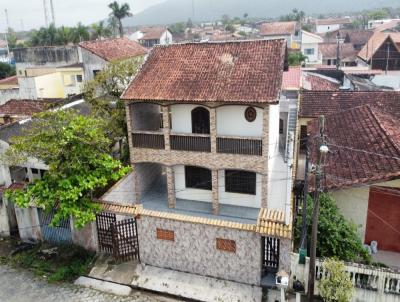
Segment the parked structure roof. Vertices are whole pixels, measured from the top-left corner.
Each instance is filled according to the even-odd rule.
[[[282,76],[286,61],[286,42],[282,39],[275,40],[233,41],[227,42],[174,44],[166,46],[155,46],[138,74],[123,94],[121,98],[127,100],[170,101],[184,101],[215,102],[219,101],[263,103],[276,102],[282,85]]]
[[[400,137],[399,118],[369,105],[364,105],[344,111],[325,116],[325,133],[330,151],[327,156],[324,166],[324,170],[323,189],[332,189],[364,184],[391,180],[400,177]],[[316,119],[308,123],[308,129],[311,138],[319,134],[318,122]],[[316,162],[317,156],[317,140],[311,140],[312,162]]]
[[[85,49],[102,58],[107,61],[120,60],[138,56],[146,54],[147,52],[146,48],[145,48],[138,43],[127,38],[116,38],[112,39],[108,39],[92,41],[85,41],[78,44]]]
[[[261,24],[259,34],[262,36],[266,36],[285,35],[290,35],[295,34],[296,28],[296,24],[298,24],[294,21],[289,21],[291,22],[275,22],[265,23]]]
[[[50,106],[50,102],[35,100],[23,100],[13,99],[0,106],[0,116],[6,116],[4,115],[14,116],[29,117],[36,113],[38,113],[43,111]]]

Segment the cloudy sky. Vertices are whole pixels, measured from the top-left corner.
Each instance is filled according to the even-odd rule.
[[[109,11],[108,4],[114,0],[53,0],[55,12],[56,26],[65,25],[72,26],[80,21],[85,24],[89,24],[108,17]],[[4,9],[8,10],[10,26],[18,31],[22,29],[27,30],[44,26],[45,22],[43,6],[43,0],[0,0],[0,32],[5,30],[6,26],[5,14]],[[130,5],[132,13],[136,13],[150,6],[163,1],[163,0],[122,0],[118,2],[126,2]],[[48,9],[49,19],[50,17],[50,1],[46,0]]]

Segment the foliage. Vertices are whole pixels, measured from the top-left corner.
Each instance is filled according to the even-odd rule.
[[[224,26],[225,26],[230,23],[231,19],[229,15],[225,14],[223,14],[221,19]]]
[[[385,9],[380,9],[378,10],[372,11],[367,14],[368,18],[371,20],[375,20],[384,19],[388,17],[388,11]]]
[[[38,159],[48,165],[49,169],[42,179],[30,184],[23,190],[9,191],[5,194],[19,206],[24,208],[33,204],[37,207],[42,207],[46,211],[56,210],[52,223],[52,225],[58,225],[61,220],[73,216],[76,227],[81,228],[89,222],[94,220],[96,213],[100,210],[98,205],[92,202],[92,198],[96,191],[117,180],[128,172],[129,168],[123,167],[119,161],[115,160],[109,155],[110,149],[110,140],[105,136],[106,128],[106,123],[102,120],[90,117],[85,117],[72,110],[60,110],[56,111],[46,111],[35,116],[30,126],[24,129],[22,135],[13,138],[11,147],[5,152],[5,160],[11,165],[23,162],[29,157]]]
[[[336,205],[334,200],[331,195],[324,193],[319,195],[320,210],[318,224],[318,231],[317,254],[320,257],[335,257],[343,261],[363,261],[370,264],[371,258],[367,251],[364,247],[357,233],[357,229],[355,225],[347,221],[341,213]],[[312,218],[313,202],[310,196],[307,200],[307,230],[308,238],[311,238]],[[302,220],[300,215],[296,225],[295,234],[296,239],[299,240],[301,233]],[[309,242],[306,246],[310,246]]]
[[[291,13],[280,17],[280,21],[294,21],[301,22],[303,21],[305,16],[305,12],[304,11],[300,11],[297,9],[293,9]]]
[[[130,7],[128,3],[125,3],[121,5],[116,1],[115,1],[111,3],[107,6],[113,11],[110,13],[110,17],[115,19],[118,21],[118,25],[120,37],[123,37],[124,34],[123,31],[122,19],[126,17],[132,16],[131,12],[130,11]]]
[[[193,28],[194,26],[193,22],[190,17],[186,23],[186,27],[189,28]]]
[[[15,66],[13,66],[7,63],[0,62],[0,79],[6,78],[12,76],[14,76],[16,73]]]
[[[298,66],[302,64],[302,63],[308,58],[301,53],[302,52],[297,51],[295,52],[290,52],[288,55],[288,61],[290,66]]]
[[[308,32],[312,32],[313,30],[313,25],[309,23],[304,23],[301,25],[301,29]]]
[[[43,27],[38,30],[34,30],[30,32],[30,38],[28,44],[31,46],[47,46],[62,45],[66,45],[70,43],[78,43],[82,41],[85,41],[90,39],[89,29],[81,23],[79,22],[76,27],[69,27],[63,26],[56,28],[52,22],[47,28]]]
[[[235,28],[232,24],[228,24],[225,28],[225,30],[231,33],[234,33],[235,32]]]
[[[12,49],[18,47],[18,40],[16,32],[11,28],[8,28],[7,36],[7,40],[9,49]]]
[[[184,33],[186,28],[186,24],[183,22],[177,22],[179,23],[172,24],[169,28],[172,34],[177,35],[182,34]]]
[[[351,301],[352,296],[354,292],[354,288],[352,283],[350,277],[346,271],[343,262],[332,259],[326,259],[323,264],[323,271],[328,275],[319,282],[318,287],[321,297],[327,302],[347,302]]]
[[[242,31],[240,31],[237,33],[243,37],[246,37],[247,36],[246,32]]]
[[[23,251],[12,256],[5,261],[15,267],[28,269],[38,276],[43,277],[47,277],[49,282],[73,281],[79,276],[87,274],[90,270],[90,268],[95,258],[95,254],[87,251],[80,247],[74,246],[63,246],[57,248],[58,255],[55,256],[48,259],[42,255],[41,251],[52,247],[45,245],[35,245],[32,249]]]
[[[100,72],[96,74],[95,79],[85,82],[83,90],[84,96],[86,101],[91,104],[93,113],[97,117],[104,121],[107,126],[107,133],[106,133],[110,140],[119,141],[127,136],[126,121],[126,116],[124,104],[119,98],[130,82],[132,78],[137,72],[144,58],[133,58],[129,60],[119,61],[110,63]]]
[[[95,39],[101,39],[106,37],[110,37],[112,33],[110,28],[106,26],[105,21],[101,21],[98,23],[96,23],[91,26],[93,32],[92,34],[92,38]]]

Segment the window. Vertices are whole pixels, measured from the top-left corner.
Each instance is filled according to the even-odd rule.
[[[39,170],[35,168],[33,168],[31,169],[32,173],[33,174],[39,174]]]
[[[157,239],[161,240],[174,241],[174,231],[170,230],[162,229],[158,228],[157,227],[156,232]]]
[[[83,76],[79,74],[77,75],[76,76],[76,81],[80,83],[83,81]]]
[[[197,167],[193,166],[185,166],[185,180],[186,188],[194,188],[199,189],[210,190],[212,189],[211,174],[211,170],[204,168]]]
[[[300,132],[300,150],[305,151],[307,150],[307,126],[305,125],[301,125]]]
[[[314,48],[307,48],[304,50],[306,56],[307,55],[314,55],[314,50],[315,52]]]
[[[279,119],[279,134],[283,134],[283,132],[284,124],[283,119]]]
[[[243,171],[237,170],[225,170],[225,190],[226,192],[246,194],[256,195],[256,173],[252,172]]]
[[[219,250],[235,253],[236,251],[236,242],[233,240],[231,240],[218,238],[216,240],[216,248]]]
[[[191,114],[192,120],[192,133],[207,134],[211,133],[210,132],[210,121],[209,112],[206,108],[202,107],[197,107],[192,110]]]

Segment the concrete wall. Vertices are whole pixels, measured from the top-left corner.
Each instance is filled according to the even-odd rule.
[[[331,24],[327,25],[317,25],[316,28],[316,32],[319,33],[323,33],[335,31],[341,28],[341,25],[337,24]]]
[[[10,88],[8,89],[0,89],[0,105],[2,105],[12,99],[18,99],[20,98],[19,93],[19,88]]]
[[[0,237],[5,237],[10,236],[10,227],[8,214],[7,205],[7,201],[0,196]]]
[[[171,32],[170,33],[167,29],[162,35],[160,38],[160,45],[165,45],[172,44],[173,42],[173,38]]]
[[[217,135],[226,136],[243,136],[258,137],[262,137],[263,127],[263,109],[255,107],[257,114],[256,119],[252,122],[248,122],[245,117],[245,111],[248,106],[231,106],[230,105],[218,107],[216,110]]]
[[[35,82],[37,96],[40,98],[64,98],[65,96],[64,90],[63,79],[60,73],[56,71],[56,73],[47,74],[47,75],[38,76],[34,78]]]
[[[13,49],[13,54],[17,65],[17,69],[22,68],[29,66],[41,66],[46,65],[46,67],[56,67],[74,64],[79,62],[80,60],[77,46],[45,46],[43,47],[21,48],[17,49]]]
[[[84,65],[84,75],[86,81],[92,80],[94,77],[93,71],[96,70],[103,70],[106,65],[107,65],[107,61],[101,58],[89,51],[85,49],[80,47],[81,57],[82,55],[82,61]]]
[[[22,99],[37,99],[38,97],[36,86],[35,78],[31,77],[20,77],[18,78],[20,97]]]
[[[199,189],[193,188],[186,188],[185,181],[185,170],[184,165],[178,165],[173,167],[174,174],[175,180],[175,190],[176,198],[182,199],[193,200],[199,201],[212,202],[212,190]]]
[[[71,226],[72,240],[74,244],[82,247],[88,250],[93,251],[98,251],[98,242],[97,231],[96,222],[91,222],[81,229],[77,229],[74,225],[74,221],[71,217]]]
[[[142,215],[137,221],[140,249],[140,256],[141,262],[150,265],[229,280],[250,284],[259,285],[261,276],[261,239],[259,235],[255,233],[198,224],[187,223],[164,219],[150,217]],[[236,252],[234,253],[216,249],[216,238],[235,240],[236,244]],[[174,231],[175,241],[160,240],[156,238],[156,229],[159,228]]]
[[[186,133],[192,133],[192,125],[191,112],[194,108],[199,107],[198,105],[186,104],[179,104],[175,105],[171,105],[170,107],[171,115],[171,132]],[[209,108],[204,107],[207,109]]]
[[[153,163],[142,163],[140,164],[136,164],[135,167],[136,171],[140,177],[139,188],[134,188],[140,190],[141,194],[143,194],[149,191],[153,186],[157,180],[162,174],[162,165]]]
[[[20,237],[22,241],[38,241],[42,240],[42,235],[41,231],[39,218],[37,209],[33,207],[23,208],[15,207],[15,211],[17,219],[19,232]]]

